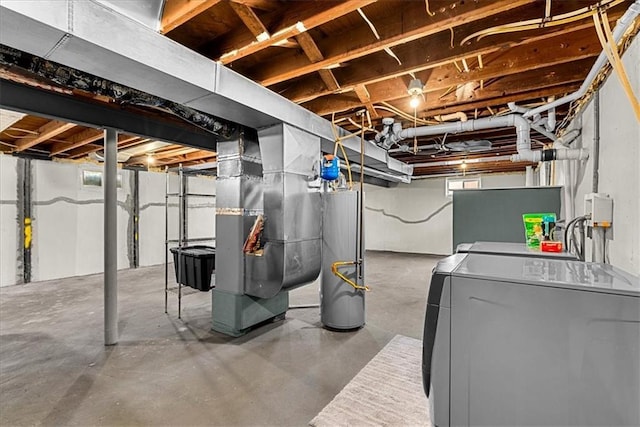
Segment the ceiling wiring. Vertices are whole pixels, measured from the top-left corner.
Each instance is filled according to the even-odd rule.
[[[491,27],[474,33],[464,38],[460,43],[461,46],[474,38],[478,41],[487,36],[536,29],[551,27],[570,23],[584,19],[589,18],[599,10],[604,10],[615,6],[624,2],[626,0],[602,0],[595,4],[584,7],[570,12],[555,16],[546,16],[546,10],[550,8],[550,1],[547,1],[545,8],[545,17],[517,22]]]

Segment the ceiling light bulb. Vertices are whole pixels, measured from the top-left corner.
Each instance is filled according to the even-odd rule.
[[[419,96],[417,95],[413,95],[412,97],[411,95],[410,104],[411,108],[415,109],[419,106],[420,102]]]
[[[150,154],[148,154],[146,158],[147,164],[151,165],[155,163],[155,158]]]
[[[463,161],[461,165],[461,167],[463,170],[467,168],[467,165],[465,161]]]

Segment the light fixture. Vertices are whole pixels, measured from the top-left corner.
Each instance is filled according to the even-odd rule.
[[[423,92],[423,85],[420,79],[412,79],[410,82],[407,90],[409,95],[411,96],[410,104],[411,108],[415,109],[419,106]]]
[[[463,160],[460,167],[464,170],[467,168],[467,164],[465,160]]]
[[[155,164],[155,159],[152,154],[147,154],[146,159],[146,161],[148,165],[152,165]]]

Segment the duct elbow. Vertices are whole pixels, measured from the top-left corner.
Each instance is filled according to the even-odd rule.
[[[556,125],[556,110],[554,106],[553,108],[549,109],[548,113],[547,114],[547,119],[545,125],[546,130],[550,132],[554,132]],[[549,102],[553,102],[556,98],[552,97],[550,99],[549,97]]]
[[[553,146],[556,148],[568,148],[581,134],[581,129],[573,129],[557,139]],[[557,142],[557,147],[555,146]]]
[[[528,109],[517,105],[515,102],[509,102],[507,105],[511,112],[522,114],[524,114],[528,111],[530,111]]]

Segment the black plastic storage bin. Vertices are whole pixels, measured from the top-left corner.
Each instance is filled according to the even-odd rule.
[[[174,260],[174,265],[176,280],[182,284],[205,292],[210,290],[211,286],[211,277],[215,267],[215,248],[207,246],[189,246],[181,248],[181,266],[180,279],[178,279],[178,248],[171,248]]]

